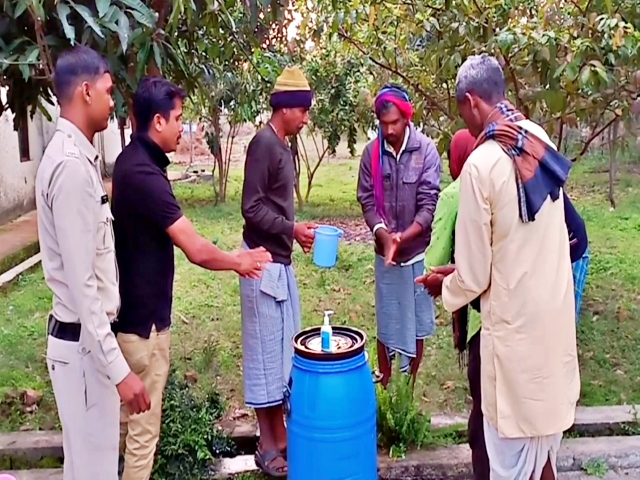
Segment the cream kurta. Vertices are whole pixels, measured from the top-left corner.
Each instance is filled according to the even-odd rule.
[[[481,359],[482,409],[486,418],[498,431],[500,436],[510,438],[544,436],[563,432],[573,424],[580,387],[576,340],[573,282],[562,196],[555,202],[547,199],[532,223],[523,223],[519,218],[517,190],[513,162],[495,141],[487,141],[471,154],[462,171],[460,199],[455,238],[456,271],[444,280],[442,295],[444,306],[450,312],[457,310],[481,294],[482,325],[481,340]],[[522,125],[550,143],[548,138],[537,125],[525,120]]]

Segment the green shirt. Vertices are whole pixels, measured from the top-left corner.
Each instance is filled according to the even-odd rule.
[[[425,262],[425,266],[427,270],[431,267],[441,266],[450,264],[453,250],[453,235],[457,218],[460,187],[460,183],[457,179],[443,189],[440,195],[436,208],[432,225],[431,240],[426,252]],[[477,311],[470,307],[469,310],[469,319],[467,340],[470,340],[481,328],[481,315]]]

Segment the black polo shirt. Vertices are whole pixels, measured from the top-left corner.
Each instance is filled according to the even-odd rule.
[[[166,169],[170,162],[163,150],[145,134],[134,134],[131,141],[117,158],[114,169],[112,210],[114,217],[115,248],[118,267],[121,304],[117,322],[112,325],[115,332],[130,333],[149,339],[153,324],[159,332],[169,327],[171,322],[172,295],[174,272],[174,245],[166,230],[183,216],[166,174]]]

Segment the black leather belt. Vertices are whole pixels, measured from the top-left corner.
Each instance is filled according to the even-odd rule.
[[[61,322],[51,315],[50,314],[48,322],[48,334],[57,339],[72,342],[78,342],[80,338],[81,327],[81,323],[69,323]]]

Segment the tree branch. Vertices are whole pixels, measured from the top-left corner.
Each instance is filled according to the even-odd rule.
[[[452,115],[431,95],[424,90],[421,85],[415,82],[408,77],[392,67],[378,60],[367,54],[364,48],[342,30],[338,32],[338,33],[341,38],[350,44],[355,48],[363,55],[367,57],[373,63],[385,70],[398,76],[410,85],[421,95],[422,95],[431,106],[445,115],[449,120],[453,121],[454,119]]]
[[[589,147],[594,140],[598,137],[608,128],[617,121],[619,117],[616,115],[600,129],[594,132],[590,137],[590,138],[585,141],[583,147],[579,153],[571,161],[575,161],[582,156],[587,152]]]
[[[228,15],[230,15],[224,4],[221,4],[221,8],[224,13],[221,17],[226,26],[232,34],[234,40],[239,47],[242,53],[247,60],[262,79],[262,80],[269,83],[269,79],[265,78],[257,67],[252,58],[246,51],[242,43],[238,37],[234,28],[230,24],[227,18]]]
[[[504,61],[506,69],[510,77],[514,87],[515,98],[516,106],[525,116],[530,117],[530,111],[528,107],[524,105],[520,97],[520,88],[508,55],[505,55],[498,45],[498,50]],[[486,19],[486,26],[490,31],[491,37],[495,36],[495,30],[487,16]],[[472,0],[477,10],[479,15],[483,15],[484,11],[479,4],[477,0]]]
[[[525,116],[530,117],[530,111],[527,105],[523,103],[520,97],[520,90],[517,78],[516,79],[515,73],[508,57],[504,55],[498,47],[498,49],[505,62],[505,66],[513,83],[516,102],[516,106],[523,112]]]
[[[558,136],[558,142],[557,147],[558,151],[562,151],[561,150],[564,134],[564,127],[565,123],[563,118],[561,118],[560,121]]]
[[[30,2],[28,9],[34,23],[34,27],[36,35],[36,39],[43,65],[44,65],[45,77],[50,81],[52,81],[53,77],[54,66],[49,49],[46,43],[44,32],[42,26],[42,20],[38,16],[33,5]]]

